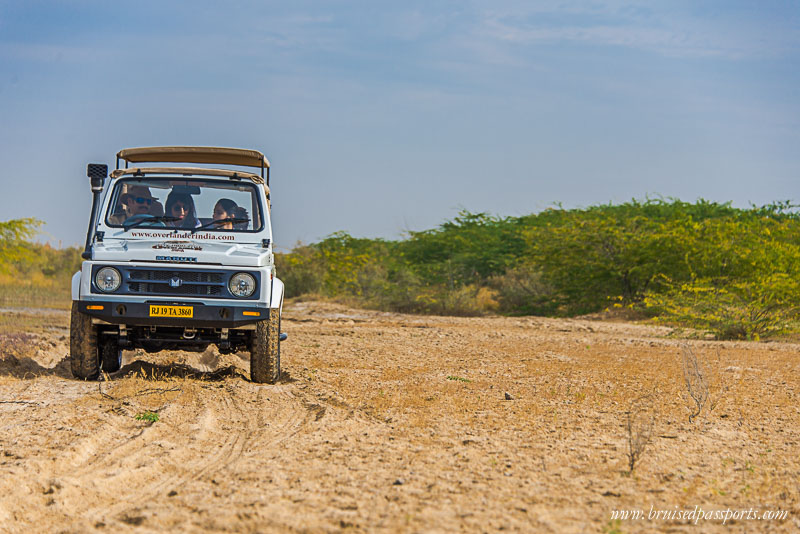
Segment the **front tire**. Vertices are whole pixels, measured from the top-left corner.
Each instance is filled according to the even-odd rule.
[[[258,323],[254,332],[251,344],[251,378],[252,382],[274,384],[280,379],[280,308],[271,308],[269,312],[269,319]]]
[[[70,361],[72,374],[76,378],[86,380],[95,380],[99,375],[99,369],[100,365],[97,338],[97,328],[92,324],[91,317],[79,311],[77,302],[73,302],[71,311],[70,334]]]

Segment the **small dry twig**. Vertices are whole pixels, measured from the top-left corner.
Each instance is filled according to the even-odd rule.
[[[107,398],[111,400],[117,400],[117,399],[110,395],[106,393],[102,390],[102,382],[98,382],[98,391],[101,396],[105,398]]]
[[[118,401],[130,398],[177,391],[182,391],[182,388],[178,386],[171,388],[148,388],[136,393],[117,398],[110,395],[102,391],[101,383],[98,383],[98,390],[100,395],[111,400]]]
[[[709,388],[701,366],[695,354],[688,345],[683,345],[682,350],[682,366],[684,379],[689,396],[695,402],[695,408],[690,408],[690,413],[689,417],[690,423],[701,412],[707,401],[709,396]]]
[[[178,391],[182,391],[182,387],[175,387],[171,388],[150,388],[139,392],[134,394],[123,397],[124,398],[130,398],[149,395],[163,393]]]
[[[655,420],[655,416],[653,408],[653,394],[648,394],[637,399],[633,402],[630,409],[627,413],[627,423],[626,427],[628,436],[628,445],[629,473],[633,472],[635,465],[641,457],[652,436]]]
[[[713,376],[712,384],[714,392],[712,396],[710,392],[711,399],[709,405],[709,411],[711,412],[724,401],[730,389],[730,387],[724,373],[722,359],[720,349],[716,348],[716,360]]]

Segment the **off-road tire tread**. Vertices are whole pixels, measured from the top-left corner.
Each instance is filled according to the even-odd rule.
[[[70,358],[71,370],[74,377],[85,380],[95,380],[99,375],[99,357],[97,341],[97,329],[92,325],[91,317],[79,311],[77,302],[73,302],[71,311],[70,332]]]
[[[118,372],[121,366],[120,357],[120,351],[118,342],[115,336],[104,336],[105,338],[98,342],[100,362],[102,371],[108,373]]]
[[[251,349],[251,378],[252,382],[274,384],[280,379],[280,308],[271,308],[269,312],[269,319],[256,324],[256,328],[253,334]]]

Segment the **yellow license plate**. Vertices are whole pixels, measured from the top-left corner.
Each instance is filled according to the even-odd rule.
[[[193,307],[189,306],[172,306],[150,305],[150,311],[149,315],[152,317],[163,317],[186,318],[193,318]]]

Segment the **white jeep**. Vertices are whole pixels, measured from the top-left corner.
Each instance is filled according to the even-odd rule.
[[[115,169],[107,180],[107,165],[88,164],[93,194],[92,211],[81,270],[72,278],[72,301],[70,344],[71,371],[77,379],[96,379],[102,373],[120,370],[122,349],[203,351],[212,343],[223,353],[250,351],[252,381],[272,384],[280,378],[280,322],[284,291],[283,283],[276,277],[270,216],[269,163],[262,153],[252,150],[204,147],[149,147],[120,150]],[[193,163],[207,166],[134,166],[144,163]],[[242,166],[260,168],[260,174],[239,170]],[[235,167],[218,169],[208,165]]]

